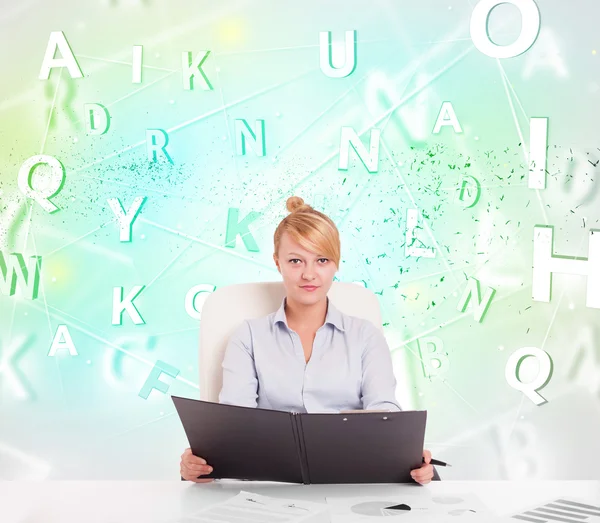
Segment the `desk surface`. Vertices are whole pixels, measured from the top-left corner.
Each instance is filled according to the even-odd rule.
[[[398,495],[404,492],[426,496],[470,492],[475,493],[496,515],[507,515],[555,497],[574,497],[600,502],[600,481],[526,481],[520,482],[498,481],[449,481],[433,482],[425,486],[404,484],[382,485],[309,485],[223,480],[209,484],[197,484],[175,481],[94,481],[0,482],[0,522],[9,523],[165,523],[194,513],[210,504],[226,500],[244,490],[269,496],[307,500],[326,503],[325,497]],[[330,520],[326,512],[307,521],[314,523],[325,523]]]

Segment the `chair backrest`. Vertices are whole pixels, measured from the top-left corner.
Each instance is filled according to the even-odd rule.
[[[231,334],[244,320],[265,316],[277,310],[285,295],[285,289],[282,282],[261,282],[230,285],[219,288],[205,299],[201,312],[201,325],[199,359],[200,377],[200,395],[202,400],[207,401],[218,402],[218,396],[222,386],[222,363],[226,347]],[[373,292],[356,283],[333,282],[328,294],[329,299],[343,313],[369,320],[382,331],[381,316],[378,300]]]

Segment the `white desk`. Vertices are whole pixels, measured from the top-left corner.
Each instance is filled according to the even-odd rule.
[[[208,484],[195,484],[175,480],[171,481],[88,481],[0,482],[0,523],[164,523],[183,516],[188,516],[212,503],[223,501],[238,494],[240,489],[269,496],[325,502],[325,496],[347,496],[396,495],[402,492],[416,493],[423,496],[473,492],[498,515],[508,515],[534,504],[563,496],[577,497],[600,503],[600,481],[490,482],[450,481],[433,482],[426,486],[401,484],[387,485],[303,485],[226,480]],[[314,523],[328,523],[329,518],[326,512],[307,521]]]

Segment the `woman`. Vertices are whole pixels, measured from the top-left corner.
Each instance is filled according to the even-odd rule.
[[[281,221],[274,234],[274,261],[283,279],[286,295],[277,311],[265,317],[244,321],[229,339],[223,362],[223,386],[219,396],[219,403],[298,412],[338,412],[342,410],[401,410],[395,396],[396,385],[389,348],[382,333],[370,321],[343,314],[326,298],[340,263],[340,242],[338,229],[330,218],[308,205],[299,196],[287,199],[287,208],[291,213]],[[199,483],[214,481],[200,476],[210,474],[212,469],[203,458],[194,456],[188,447],[181,458],[181,478]],[[430,482],[434,474],[429,450],[425,450],[423,467],[411,471],[412,478],[421,485]]]

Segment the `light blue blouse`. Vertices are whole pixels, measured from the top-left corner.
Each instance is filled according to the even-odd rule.
[[[227,345],[223,363],[223,386],[219,396],[219,403],[303,413],[336,412],[343,410],[402,410],[395,396],[396,381],[393,371],[391,356],[385,337],[370,321],[342,313],[329,300],[325,323],[317,330],[310,359],[307,364],[299,335],[289,328],[284,308],[286,301],[285,297],[277,311],[261,318],[246,320],[234,331]]]

